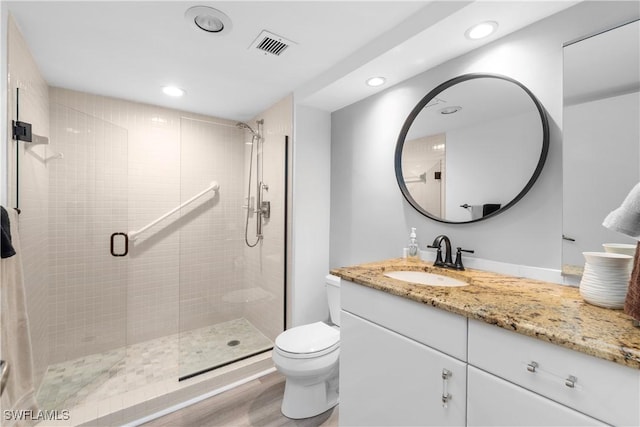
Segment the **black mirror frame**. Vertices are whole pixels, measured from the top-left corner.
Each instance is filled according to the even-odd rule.
[[[453,224],[462,224],[478,222],[493,217],[506,210],[522,199],[527,192],[531,189],[541,173],[546,160],[549,148],[549,124],[546,112],[542,105],[532,92],[525,86],[516,80],[503,75],[487,73],[470,73],[455,77],[439,85],[428,93],[413,109],[405,121],[398,138],[396,145],[394,163],[397,182],[404,197],[414,209],[423,215],[438,222]],[[523,189],[508,203],[498,210],[480,218],[468,221],[448,221],[442,218],[436,217],[425,210],[413,199],[404,181],[402,171],[402,151],[407,134],[416,117],[431,100],[443,91],[452,86],[462,82],[479,78],[493,78],[508,81],[517,85],[528,94],[534,103],[540,115],[543,131],[543,136],[541,154],[533,174]]]

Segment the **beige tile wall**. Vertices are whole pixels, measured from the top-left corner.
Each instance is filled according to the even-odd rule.
[[[52,162],[50,169],[49,211],[50,311],[49,327],[50,345],[50,364],[82,356],[126,346],[128,259],[109,256],[109,238],[113,231],[127,231],[127,205],[128,173],[127,130],[110,123],[56,103],[51,103],[51,146],[63,154],[65,158]]]
[[[183,225],[180,230],[180,249],[179,253],[180,271],[180,332],[242,317],[242,304],[236,304],[224,296],[243,286],[243,274],[246,264],[242,252],[243,242],[243,194],[244,132],[231,123],[199,120],[184,117],[182,121],[181,168],[181,200],[186,200],[205,189],[215,180],[220,186],[217,195],[206,195],[182,211]]]

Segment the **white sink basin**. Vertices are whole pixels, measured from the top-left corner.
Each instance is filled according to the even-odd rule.
[[[393,271],[384,273],[384,276],[403,281],[430,286],[436,286],[453,287],[468,286],[467,282],[446,276],[422,271]]]

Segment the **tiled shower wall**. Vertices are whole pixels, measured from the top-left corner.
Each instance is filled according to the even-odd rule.
[[[126,212],[112,213],[126,217],[126,226],[111,231],[125,233],[141,227],[180,203],[180,116],[178,112],[135,103],[57,88],[50,88],[51,105],[61,105],[68,110],[101,120],[126,130],[128,150],[126,158],[127,168]],[[120,260],[126,263],[127,279],[126,300],[114,303],[126,306],[126,343],[134,343],[177,332],[179,276],[178,265],[179,236],[175,229],[159,226],[130,245],[129,256]],[[63,320],[70,309],[81,310],[68,304],[63,289],[65,283],[59,283],[51,289],[55,295],[52,299],[51,313],[56,322],[52,326],[51,337],[59,351],[52,351],[51,363],[103,350],[99,347],[84,346],[82,354],[62,353],[65,348],[75,348],[78,341],[67,333],[93,320],[88,317],[91,309],[85,310],[87,316],[75,316],[67,322]],[[93,325],[90,335],[80,338],[89,343],[96,337],[111,334],[110,328],[120,326],[101,322],[103,330],[98,323]],[[102,236],[102,241],[93,243],[103,248],[101,261],[104,265],[111,261],[108,236]],[[76,254],[70,246],[66,252],[58,255],[62,259],[78,257],[77,262],[82,263],[86,254]],[[66,182],[62,180],[55,185],[60,188],[72,188],[78,184],[71,173]],[[64,130],[69,126],[68,122],[52,120],[52,127]],[[78,157],[77,162],[93,162],[94,153],[87,153],[87,158]],[[59,140],[52,140],[53,147],[61,151],[65,148]],[[55,215],[50,220],[62,222],[66,221],[63,215]],[[77,164],[62,165],[75,171]],[[102,215],[96,208],[90,215]],[[161,225],[171,224],[176,218],[171,219]],[[93,301],[83,303],[91,305]]]
[[[181,185],[182,201],[187,200],[209,186],[214,180],[220,187],[216,195],[206,195],[182,211],[179,255],[180,269],[180,331],[185,331],[236,318],[242,317],[242,302],[228,298],[229,294],[243,287],[245,262],[242,251],[243,244],[243,194],[244,132],[233,124],[193,119],[184,117],[181,124],[182,138],[180,160],[182,172]]]
[[[29,148],[22,142],[14,142],[9,135],[9,208],[16,205],[16,149],[20,158],[19,169],[19,203],[21,210],[19,218],[19,229],[22,251],[24,278],[33,351],[35,383],[39,383],[46,369],[48,361],[48,325],[49,303],[47,291],[48,279],[48,259],[46,250],[48,239],[47,227],[48,215],[48,157],[50,150],[42,145]],[[20,90],[19,120],[31,123],[33,133],[44,136],[49,136],[48,88],[23,38],[11,17],[8,19],[8,63],[9,77],[8,116],[9,120],[16,120],[16,88]]]
[[[189,207],[142,234],[130,247],[129,257],[123,258],[128,277],[125,301],[115,299],[110,305],[126,304],[126,337],[130,344],[244,315],[272,338],[282,329],[284,260],[283,235],[265,238],[261,249],[248,253],[244,248],[244,194],[246,187],[244,133],[231,121],[183,113],[178,111],[52,87],[50,94],[52,105],[59,104],[126,130],[128,138],[127,229],[112,230],[123,232],[138,229],[204,189],[215,179],[220,183],[219,194],[205,196]],[[101,350],[98,346],[92,349],[93,337],[115,333],[108,328],[119,328],[117,323],[97,322],[88,336],[69,336],[68,331],[92,321],[95,311],[87,307],[85,317],[76,312],[70,320],[67,296],[54,286],[51,310],[53,319],[65,319],[53,328],[51,339],[57,344],[51,360],[74,357],[67,350],[77,345],[73,341],[82,340],[84,351]],[[274,294],[267,304],[259,298],[260,309],[245,309],[247,289],[255,287]],[[103,268],[114,260],[108,255],[108,241],[98,242],[105,252],[98,264]],[[281,219],[265,226],[265,236],[272,236],[277,227],[285,229]],[[273,217],[282,217],[283,198],[273,200]],[[107,203],[96,215],[122,214]],[[279,163],[265,156],[265,181],[269,180],[267,171]],[[274,178],[270,194],[275,195],[281,178]],[[70,176],[70,181],[55,183],[61,189],[75,184]],[[244,281],[247,276],[255,277],[251,285]],[[99,297],[86,304],[100,304]],[[69,256],[84,257],[76,251]],[[290,129],[291,116],[285,113]],[[61,122],[51,126],[66,127]],[[273,111],[279,111],[284,107],[274,107]]]
[[[271,218],[265,221],[263,228],[264,239],[256,248],[244,247],[244,255],[247,264],[245,286],[266,291],[266,293],[251,294],[244,306],[244,317],[260,328],[272,341],[284,328],[285,303],[284,298],[285,262],[286,255],[284,234],[286,229],[285,217],[286,207],[286,198],[285,185],[287,165],[287,150],[291,150],[293,130],[293,99],[289,95],[248,123],[255,128],[255,120],[264,120],[263,133],[264,137],[263,150],[263,179],[270,189],[264,193],[264,200],[271,202]],[[254,221],[250,217],[250,241],[252,235],[251,230],[255,230]],[[288,135],[289,147],[285,146],[285,139]]]
[[[127,181],[128,173],[127,130],[110,123],[52,102],[50,109],[52,146],[65,156],[61,159],[52,160],[49,170],[50,187],[49,192],[49,291],[51,306],[49,325],[51,364],[80,356],[125,347],[126,341],[128,260],[109,256],[109,238],[113,231],[127,230]]]

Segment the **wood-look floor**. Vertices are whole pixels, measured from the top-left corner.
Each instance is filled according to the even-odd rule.
[[[338,406],[326,412],[315,417],[302,420],[293,420],[285,417],[280,410],[284,390],[285,378],[277,372],[270,374],[180,410],[144,424],[144,426],[166,427],[225,426],[285,426],[314,427],[318,426],[329,427],[338,427]]]

